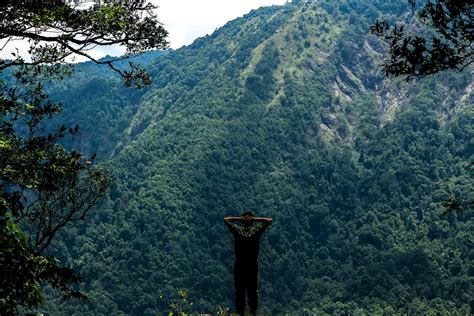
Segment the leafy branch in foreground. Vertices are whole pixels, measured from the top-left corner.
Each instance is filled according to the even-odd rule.
[[[0,180],[0,237],[2,241],[0,248],[0,272],[0,313],[5,314],[16,314],[18,304],[27,307],[36,306],[44,302],[40,285],[48,283],[67,298],[83,296],[70,286],[82,279],[69,268],[59,266],[59,262],[53,257],[42,255],[58,231],[69,223],[82,219],[98,199],[105,194],[111,180],[104,168],[93,166],[93,159],[89,160],[74,151],[69,151],[57,143],[64,137],[78,134],[78,127],[68,128],[61,126],[55,131],[48,132],[42,125],[44,121],[60,111],[60,105],[52,103],[43,91],[44,74],[48,76],[61,71],[61,67],[42,72],[39,65],[33,71],[27,66],[22,66],[14,74],[14,79],[0,84]]]
[[[0,9],[0,40],[8,42],[20,39],[29,41],[28,58],[14,53],[12,60],[0,60],[0,71],[11,66],[50,64],[64,62],[68,57],[82,56],[98,64],[105,64],[121,75],[125,80],[126,85],[144,86],[150,84],[150,79],[144,70],[132,63],[127,71],[115,64],[133,54],[138,54],[151,49],[164,49],[168,47],[167,37],[168,33],[158,21],[154,11],[157,7],[144,0],[128,0],[126,1],[114,1],[108,5],[96,6],[86,10],[80,10],[61,1],[57,1],[53,6],[47,1],[10,1],[2,2]],[[97,59],[92,56],[91,50],[97,47],[119,45],[126,48],[126,54],[121,57],[106,59]]]
[[[391,26],[384,20],[377,21],[371,28],[372,33],[384,40],[389,46],[389,56],[384,65],[385,75],[405,76],[409,79],[422,77],[445,70],[454,69],[461,71],[473,63],[473,40],[474,36],[473,27],[474,3],[470,1],[444,0],[428,0],[418,11],[416,0],[408,0],[415,17],[415,22],[409,25],[399,24]]]
[[[57,232],[71,222],[82,220],[110,185],[111,178],[103,167],[94,166],[94,157],[87,159],[74,150],[69,150],[60,145],[60,141],[67,136],[73,137],[79,133],[78,127],[61,126],[54,130],[45,127],[44,121],[61,111],[61,104],[52,103],[44,90],[44,83],[63,79],[71,74],[71,68],[64,64],[69,57],[80,55],[98,64],[105,64],[122,76],[126,85],[145,86],[150,84],[150,78],[139,65],[131,63],[129,69],[117,66],[116,62],[149,49],[163,49],[167,47],[166,32],[152,11],[155,7],[142,0],[116,1],[109,5],[97,6],[87,10],[79,10],[60,1],[4,1],[0,3],[0,40],[7,44],[15,39],[29,42],[28,56],[12,53],[13,59],[0,61],[0,142],[0,315],[18,314],[19,305],[26,308],[40,306],[44,301],[42,286],[48,284],[61,293],[64,298],[85,298],[72,287],[82,280],[71,268],[61,266],[55,258],[44,254]],[[111,59],[98,60],[92,57],[90,50],[98,46],[121,45],[127,49],[127,56]]]

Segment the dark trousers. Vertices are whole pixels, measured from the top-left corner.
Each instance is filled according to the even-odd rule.
[[[236,308],[238,313],[243,314],[246,306],[245,301],[245,296],[247,292],[248,298],[248,304],[250,308],[250,313],[255,313],[258,307],[258,266],[257,262],[249,264],[241,264],[236,261],[234,265],[234,274],[235,296],[235,300]]]

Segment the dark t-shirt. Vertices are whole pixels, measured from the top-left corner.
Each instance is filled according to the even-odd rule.
[[[226,222],[227,225],[234,237],[235,245],[235,251],[236,263],[243,265],[256,264],[258,259],[260,238],[261,236],[269,225],[269,223],[263,223],[259,225],[255,226],[245,227]]]

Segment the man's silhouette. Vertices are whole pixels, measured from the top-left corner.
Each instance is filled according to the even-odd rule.
[[[257,217],[251,212],[244,212],[241,216],[235,217],[225,217],[224,221],[227,226],[234,237],[235,243],[234,283],[235,287],[235,302],[238,315],[244,315],[245,305],[245,297],[246,291],[248,296],[248,304],[252,315],[255,315],[258,307],[258,260],[260,238],[272,221],[272,218]],[[239,221],[244,225],[241,226],[234,224],[234,222]],[[255,226],[251,226],[255,222],[259,222],[262,224]]]

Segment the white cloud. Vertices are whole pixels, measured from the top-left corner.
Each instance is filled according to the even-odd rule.
[[[169,38],[172,48],[178,48],[183,45],[187,45],[197,38],[211,33],[217,28],[222,26],[227,22],[243,15],[256,8],[277,4],[284,4],[287,0],[203,0],[199,1],[185,0],[152,0],[151,2],[159,6],[157,11],[158,17],[170,34]]]

